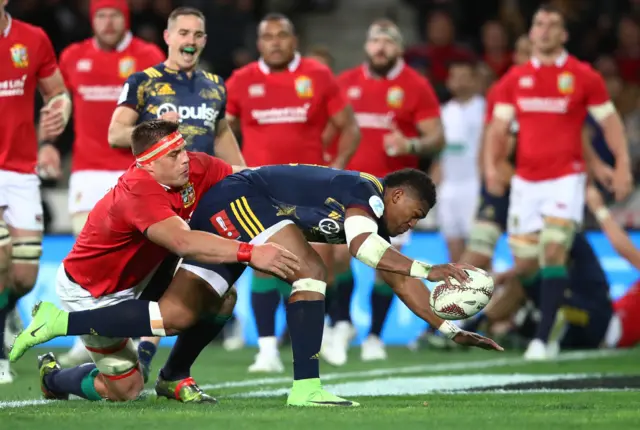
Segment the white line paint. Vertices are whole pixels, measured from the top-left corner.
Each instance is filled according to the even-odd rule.
[[[447,375],[423,377],[402,377],[384,378],[359,381],[353,381],[325,386],[326,390],[336,395],[346,397],[415,395],[437,393],[448,393],[494,386],[502,386],[519,383],[526,383],[576,379],[600,376],[591,374],[481,374],[466,374],[462,375]],[[263,390],[241,393],[232,397],[274,397],[286,395],[289,391],[285,388],[273,390]]]
[[[322,375],[322,380],[327,381],[354,378],[361,378],[387,376],[416,373],[432,373],[461,370],[483,369],[526,364],[525,360],[519,357],[487,360],[432,364],[376,369],[363,371],[341,372],[330,373]],[[257,388],[272,385],[291,384],[291,377],[270,378],[249,379],[212,384],[204,384],[200,387],[205,390],[212,390],[230,388]],[[556,361],[569,361],[593,359],[617,356],[629,354],[627,350],[597,350],[595,351],[579,351],[560,354]],[[56,401],[49,401],[37,399],[18,401],[0,401],[0,409],[11,408],[17,408],[47,404]],[[144,390],[144,394],[154,394],[154,389]]]

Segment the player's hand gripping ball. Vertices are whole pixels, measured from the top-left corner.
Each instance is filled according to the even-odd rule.
[[[482,310],[489,302],[492,296],[494,289],[494,283],[492,277],[484,270],[467,265],[462,268],[469,277],[465,284],[461,284],[454,279],[450,279],[450,287],[443,283],[439,283],[431,292],[430,303],[431,307],[436,315],[446,320],[461,320],[473,316]]]

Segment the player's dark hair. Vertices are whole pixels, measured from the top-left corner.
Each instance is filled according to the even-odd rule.
[[[258,36],[260,33],[259,29],[263,22],[285,21],[290,27],[292,34],[295,35],[296,33],[295,28],[292,21],[284,14],[280,13],[272,12],[274,13],[269,13],[265,15],[258,25]]]
[[[539,6],[534,15],[540,12],[550,13],[559,15],[561,19],[561,23],[564,28],[566,24],[566,20],[563,11],[557,7],[552,4],[546,3]]]
[[[157,119],[140,123],[134,128],[132,134],[132,152],[136,156],[145,151],[160,140],[165,137],[178,130],[179,124],[175,122]]]
[[[434,207],[436,203],[436,188],[432,179],[424,172],[418,169],[406,168],[388,174],[384,179],[385,187],[395,188],[396,187],[406,187],[413,191],[421,201],[427,202],[430,208]]]
[[[180,16],[195,16],[199,18],[206,23],[205,15],[199,9],[191,7],[178,7],[171,12],[168,18],[168,23],[173,22]]]
[[[332,68],[334,64],[334,58],[329,48],[323,45],[315,45],[309,49],[307,55],[319,57],[325,60],[329,68]]]
[[[456,67],[466,67],[470,68],[472,72],[476,71],[478,64],[476,60],[472,58],[458,57],[460,58],[454,58],[448,62],[448,68],[450,69]]]

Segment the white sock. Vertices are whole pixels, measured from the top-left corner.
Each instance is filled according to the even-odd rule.
[[[278,354],[277,343],[277,338],[274,336],[270,336],[266,337],[260,337],[258,340],[259,352],[264,353],[276,355]]]

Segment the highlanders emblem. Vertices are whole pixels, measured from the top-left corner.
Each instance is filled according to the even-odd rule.
[[[180,192],[182,198],[183,204],[184,207],[187,208],[191,206],[195,203],[196,197],[196,196],[193,184],[190,181],[188,184],[184,186],[182,190]]]
[[[571,73],[567,72],[562,72],[558,77],[558,89],[561,94],[566,95],[570,94],[574,92],[574,77]]]

